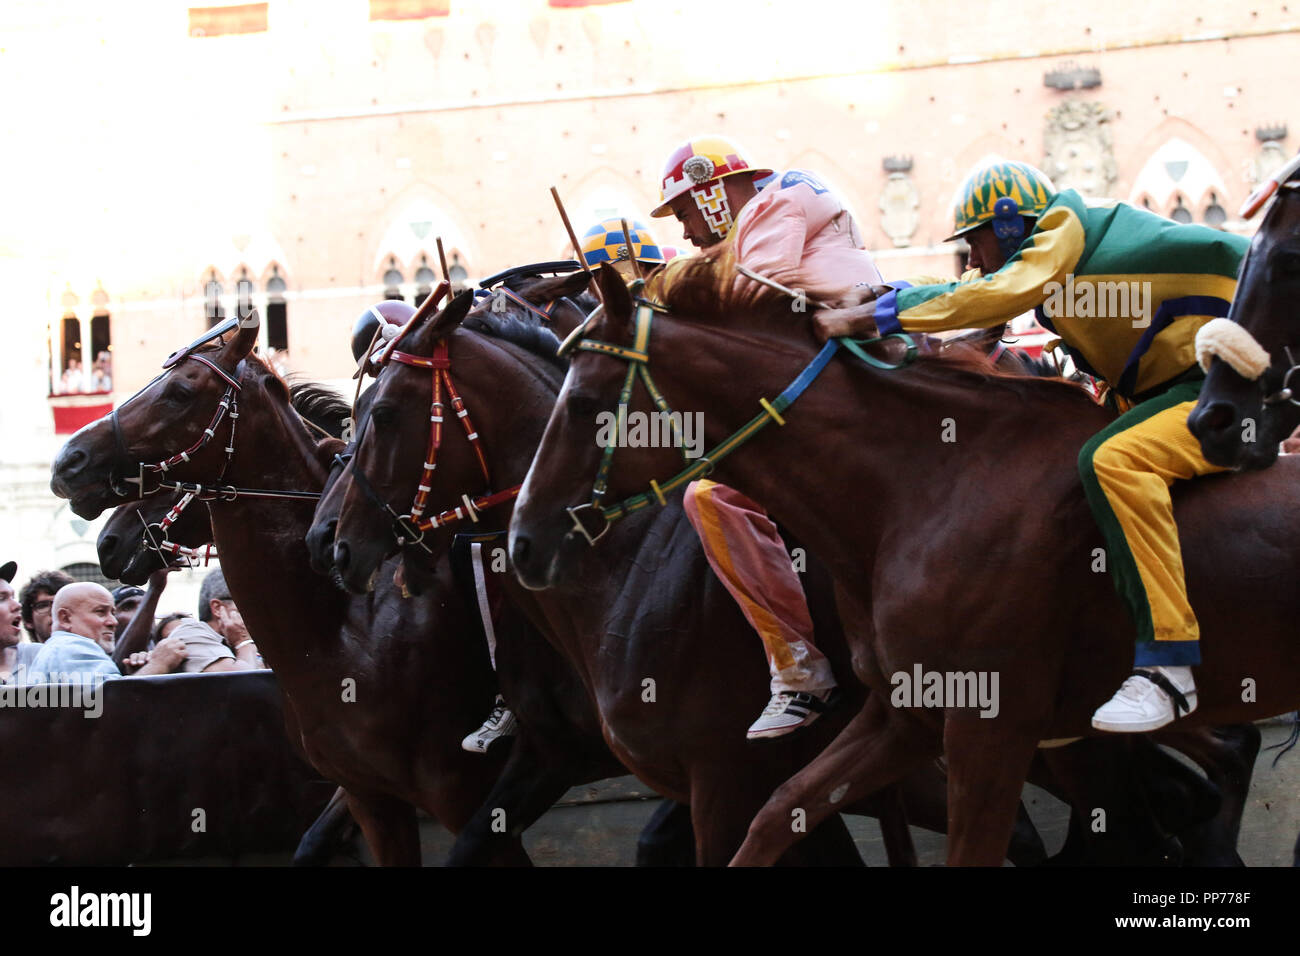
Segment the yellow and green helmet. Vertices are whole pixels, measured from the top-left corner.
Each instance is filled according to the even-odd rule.
[[[971,173],[959,188],[954,201],[954,233],[948,239],[955,239],[991,220],[1013,216],[1039,217],[1056,195],[1056,190],[1050,179],[1040,170],[1026,163],[1008,160],[999,160],[979,167]],[[1004,197],[1012,200],[1014,204],[997,202]]]

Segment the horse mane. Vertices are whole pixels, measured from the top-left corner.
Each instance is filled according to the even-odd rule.
[[[736,255],[729,239],[702,256],[674,259],[649,279],[645,289],[646,297],[673,312],[705,324],[723,315],[741,312],[753,317],[753,326],[772,328],[791,327],[812,314],[793,312],[791,299],[781,292],[753,281],[737,282]],[[1005,386],[1025,396],[1040,399],[1052,393],[1076,397],[1088,395],[1083,387],[1060,376],[1039,374],[1027,375],[998,368],[978,346],[961,341],[940,349],[922,350],[911,369],[976,384]]]
[[[331,389],[318,383],[291,377],[288,381],[290,404],[300,416],[333,437],[341,439],[345,420],[352,415],[351,406]]]
[[[461,327],[504,341],[509,342],[542,359],[550,366],[562,373],[567,370],[567,361],[556,356],[560,342],[550,329],[536,322],[524,319],[510,311],[497,312],[484,308],[470,313],[462,323]]]

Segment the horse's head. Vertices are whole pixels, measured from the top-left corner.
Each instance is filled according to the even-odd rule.
[[[313,570],[321,574],[328,574],[334,567],[334,547],[336,530],[345,495],[351,484],[351,475],[347,467],[355,454],[358,438],[367,430],[369,411],[377,390],[372,386],[358,395],[352,418],[352,424],[346,447],[332,458],[324,487],[305,540],[307,545]]]
[[[509,550],[519,579],[527,587],[538,589],[562,585],[585,550],[602,536],[609,523],[601,507],[641,492],[652,495],[651,478],[665,479],[682,470],[685,430],[673,431],[669,415],[660,416],[641,375],[637,358],[648,353],[652,343],[638,341],[636,309],[628,288],[615,270],[603,264],[598,278],[605,304],[564,345],[571,358],[568,373],[518,500],[510,528]],[[690,450],[698,457],[702,435],[692,429]],[[680,424],[693,425],[699,418],[677,415]],[[620,418],[621,401],[626,401],[626,415]],[[665,361],[673,361],[673,354],[661,352]],[[692,415],[684,407],[672,411]]]
[[[218,475],[228,458],[226,450],[231,420],[230,413],[241,388],[242,364],[258,340],[258,323],[255,315],[238,323],[232,320],[167,360],[160,375],[107,416],[82,428],[65,444],[52,465],[51,490],[68,500],[75,513],[90,520],[128,496],[135,496],[161,478],[197,475],[210,479]]]
[[[514,290],[522,299],[546,312],[545,324],[562,340],[576,327],[582,323],[597,303],[587,290],[591,283],[591,275],[583,270],[565,275],[529,277],[516,284]]]
[[[190,499],[172,518],[172,509],[184,501],[185,496],[156,495],[119,506],[102,529],[97,540],[97,550],[101,568],[107,576],[129,584],[143,585],[151,573],[169,565],[186,566],[189,562],[188,553],[211,543],[212,536],[208,510],[204,503]]]
[[[1198,352],[1214,354],[1198,401],[1188,420],[1188,427],[1199,440],[1206,459],[1219,466],[1252,469],[1267,467],[1275,461],[1280,443],[1300,424],[1300,322],[1295,304],[1300,295],[1300,183],[1284,183],[1259,229],[1242,264],[1237,289],[1227,318],[1239,328],[1207,327],[1198,338]]]
[[[439,372],[449,367],[450,346],[442,346],[463,321],[473,302],[472,293],[464,292],[430,320],[415,319],[391,344],[380,361],[384,369],[368,392],[368,412],[359,425],[353,455],[317,514],[318,547],[323,544],[334,503],[341,499],[333,535],[333,563],[346,586],[358,594],[368,591],[382,562],[403,550],[408,588],[418,594],[429,582],[434,556],[424,543],[426,534],[416,527],[422,519],[462,502],[446,502],[434,496],[433,479],[435,472],[440,482],[473,473],[478,479],[457,486],[463,492],[478,493],[483,484],[475,448],[465,439],[453,399]],[[467,335],[465,348],[455,348],[456,381],[483,369],[483,357]],[[430,560],[414,560],[417,551]]]

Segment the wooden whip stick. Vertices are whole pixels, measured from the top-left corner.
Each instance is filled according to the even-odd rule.
[[[630,233],[629,227],[626,218],[620,218],[621,225],[629,257],[632,264],[635,276],[639,279],[643,278],[639,261],[636,256]]]
[[[436,239],[436,244],[442,272],[442,278],[450,284],[450,279],[448,266],[441,237],[439,235]]]
[[[581,246],[577,238],[556,187],[552,186],[550,191],[571,242],[576,257],[582,268],[588,275],[590,279],[594,280],[594,275],[589,267],[581,250]],[[590,286],[599,301],[604,302],[597,282],[591,281]]]

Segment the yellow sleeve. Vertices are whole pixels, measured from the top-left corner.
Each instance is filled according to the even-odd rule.
[[[1050,281],[1063,282],[1078,262],[1085,248],[1085,235],[1083,225],[1073,210],[1063,205],[1049,210],[1041,219],[1032,235],[1000,270],[985,277],[968,271],[959,281],[899,288],[878,299],[874,315],[881,335],[902,330],[931,333],[963,328],[987,328],[1041,305],[1049,297],[1043,286]]]

